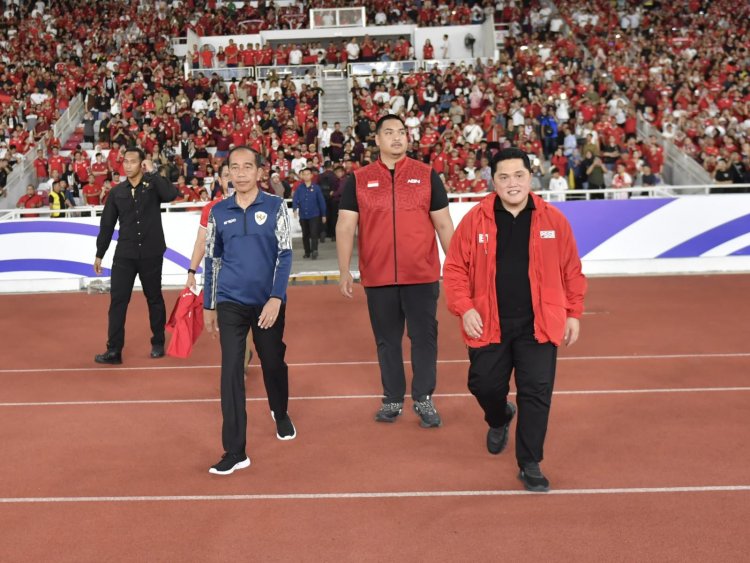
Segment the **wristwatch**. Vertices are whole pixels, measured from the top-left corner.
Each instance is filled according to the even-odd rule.
[[[196,270],[191,268],[190,268],[187,270],[188,274],[192,274],[194,275],[196,274]]]

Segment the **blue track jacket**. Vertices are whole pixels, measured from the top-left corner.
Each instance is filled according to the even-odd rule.
[[[294,192],[293,199],[293,210],[299,210],[299,219],[305,220],[317,217],[326,217],[326,205],[322,191],[318,185],[313,183],[308,187],[302,182]]]
[[[217,203],[210,212],[207,229],[204,283],[204,308],[215,309],[218,302],[229,301],[245,305],[264,305],[272,297],[277,297],[285,302],[287,286],[292,264],[292,251],[291,228],[286,206],[282,198],[260,191],[255,200],[245,211],[238,205],[234,196]]]

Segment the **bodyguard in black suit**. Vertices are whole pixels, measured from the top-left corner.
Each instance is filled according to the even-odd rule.
[[[125,319],[136,275],[140,277],[142,288],[148,304],[152,338],[151,358],[158,358],[164,356],[166,310],[161,288],[161,281],[163,257],[166,247],[161,218],[160,203],[173,201],[178,195],[177,189],[166,179],[155,173],[154,163],[146,159],[143,150],[130,147],[125,153],[123,164],[127,178],[110,191],[101,218],[94,269],[98,275],[102,273],[101,262],[110,244],[116,224],[119,219],[119,237],[112,266],[107,351],[94,357],[97,363],[110,364],[122,364],[121,354],[125,338]]]

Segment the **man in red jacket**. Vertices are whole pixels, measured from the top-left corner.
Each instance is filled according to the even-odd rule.
[[[507,148],[496,154],[491,167],[494,191],[469,211],[458,226],[444,264],[444,283],[449,311],[462,318],[462,333],[469,350],[470,363],[468,385],[484,412],[488,424],[487,447],[491,454],[499,454],[507,444],[510,424],[517,408],[507,400],[511,372],[515,369],[519,418],[516,431],[516,457],[520,470],[519,477],[528,491],[541,492],[549,491],[549,482],[540,469],[552,395],[558,346],[563,343],[570,346],[578,339],[586,282],[570,225],[559,210],[531,192],[531,166],[527,153],[517,148]]]
[[[380,159],[356,171],[347,178],[340,201],[336,236],[341,292],[347,298],[353,297],[353,279],[349,269],[353,248],[355,231],[358,227],[360,279],[366,293],[371,323],[375,337],[384,393],[383,403],[374,420],[381,422],[394,422],[402,410],[406,387],[402,348],[405,321],[412,345],[411,356],[413,369],[412,398],[422,427],[438,427],[443,423],[431,400],[436,384],[437,337],[436,311],[439,289],[440,263],[435,234],[436,230],[443,250],[447,251],[453,232],[446,191],[439,177],[430,166],[405,156],[409,145],[406,127],[402,119],[394,114],[378,119],[375,130],[375,139],[380,151]]]

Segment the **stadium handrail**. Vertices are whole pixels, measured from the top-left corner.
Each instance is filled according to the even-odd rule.
[[[637,186],[629,188],[551,190],[534,190],[536,194],[548,201],[557,202],[561,201],[592,200],[603,195],[605,199],[612,199],[615,194],[627,193],[639,199],[648,198],[675,198],[694,195],[705,195],[710,194],[712,189],[719,189],[743,193],[743,190],[750,190],[750,184],[702,184],[704,185],[682,186],[661,185],[657,186]],[[100,215],[104,207],[103,205],[83,205],[63,210],[59,209],[53,210],[47,207],[28,209],[9,209],[0,211],[0,222],[22,219],[26,215],[49,216],[53,213],[68,217],[94,217]],[[196,211],[210,202],[182,202],[178,203],[162,203],[161,208],[164,213]],[[474,201],[485,197],[489,192],[474,192],[460,193],[452,192],[447,194],[448,198],[451,202],[464,201]],[[287,206],[291,207],[292,199],[285,199]]]

